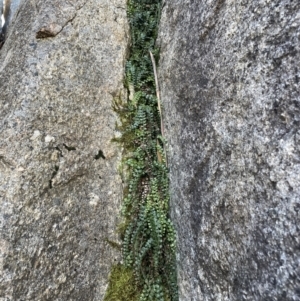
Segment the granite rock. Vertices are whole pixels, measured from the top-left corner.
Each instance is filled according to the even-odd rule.
[[[112,108],[113,98],[123,92],[123,73],[128,42],[128,31],[125,0],[71,0],[67,1],[51,0],[21,1],[19,9],[8,29],[7,39],[0,52],[0,283],[0,301],[65,300],[103,300],[111,265],[120,259],[120,254],[107,243],[107,239],[116,240],[115,228],[118,221],[120,203],[122,196],[122,182],[118,172],[121,150],[111,139],[116,135],[115,128],[117,117]]]
[[[163,10],[158,42],[161,48],[161,54],[159,75],[170,170],[172,215],[178,235],[178,274],[181,301],[239,301],[244,300],[285,301],[300,300],[300,235],[299,231],[300,219],[300,89],[299,81],[300,62],[300,2],[291,0],[255,0],[251,1],[211,0],[166,0]]]
[[[7,28],[11,25],[12,25],[13,18],[15,17],[18,11],[20,3],[21,0],[8,0],[5,2],[5,0],[0,0],[0,13],[1,17],[0,26],[0,33],[4,36],[0,37],[3,39],[6,34]],[[3,27],[2,26],[2,17],[4,22]],[[7,4],[4,3],[9,3],[9,5]]]

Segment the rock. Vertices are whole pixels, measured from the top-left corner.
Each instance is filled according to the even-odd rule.
[[[0,13],[1,17],[0,24],[0,43],[1,41],[0,50],[4,40],[7,36],[7,33],[8,27],[13,27],[10,25],[13,25],[13,20],[17,13],[20,4],[20,0],[7,0],[5,3],[5,0],[0,0]],[[2,21],[4,22],[3,27],[2,26]]]
[[[126,18],[126,0],[82,1],[34,0],[21,2],[19,12],[9,28],[7,39],[0,52],[0,252],[0,300],[12,301],[21,300],[102,300],[107,284],[108,274],[113,263],[119,260],[119,253],[106,243],[106,239],[116,240],[115,228],[118,221],[120,203],[122,196],[122,183],[117,169],[122,152],[117,145],[111,141],[115,134],[116,115],[112,109],[113,98],[123,92],[123,73],[127,48],[128,28]]]
[[[220,300],[224,301],[259,300],[283,300],[288,301],[300,299],[299,266],[300,251],[299,247],[300,201],[300,117],[299,54],[300,2],[284,0],[264,1],[232,1],[216,0],[208,1],[166,0],[163,11],[159,35],[161,54],[159,74],[167,140],[171,183],[172,214],[178,233],[178,270],[181,301]]]
[[[0,0],[0,14],[2,17],[3,11],[3,0]],[[0,33],[2,29],[2,21],[1,19],[0,26]]]

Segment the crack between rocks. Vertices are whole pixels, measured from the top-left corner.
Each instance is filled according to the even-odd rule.
[[[70,22],[74,22],[72,21],[77,17],[77,13],[91,0],[86,0],[77,10],[77,8],[73,6],[76,11],[74,17],[66,22],[64,26],[62,26],[62,29],[54,36],[57,36]]]
[[[115,8],[125,10],[127,9],[124,7],[119,6],[115,6]]]
[[[51,179],[49,181],[49,188],[52,189],[53,187],[53,180],[57,174],[59,170],[59,165],[55,165],[55,169],[52,174]]]
[[[77,17],[78,11],[79,11],[91,0],[88,0],[84,2],[78,9],[71,4],[75,10],[75,13],[73,17],[65,22],[65,23],[62,27],[57,33],[53,34],[52,32],[48,31],[41,31],[41,30],[36,33],[36,38],[38,39],[53,38],[60,34],[69,23],[73,22],[76,17]]]

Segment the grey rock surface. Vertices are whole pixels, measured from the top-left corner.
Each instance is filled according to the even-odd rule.
[[[300,300],[300,232],[300,87],[299,82],[300,62],[300,2],[289,0],[260,1],[190,0],[166,0],[160,25],[159,40],[161,55],[159,74],[168,148],[171,183],[172,214],[178,234],[178,270],[181,301],[237,301],[246,300],[283,301]]]
[[[128,28],[126,18],[126,0],[71,0],[67,1],[51,0],[21,1],[18,14],[9,27],[7,39],[0,53],[0,301],[103,300],[111,264],[119,260],[119,253],[107,244],[106,239],[116,240],[114,232],[118,220],[120,203],[122,195],[122,183],[118,172],[121,150],[111,140],[115,135],[116,116],[112,109],[112,100],[123,90],[123,73],[128,42],[127,37]]]
[[[11,24],[13,19],[16,15],[17,14],[20,3],[21,0],[0,0],[0,14],[1,18],[0,23],[0,33],[4,34],[2,38],[1,36],[2,40],[6,34],[7,29],[10,24]],[[2,25],[2,21],[4,21],[3,28]]]
[[[0,22],[0,35],[2,32],[2,22],[3,8],[3,0],[0,0],[0,17],[1,15]],[[1,40],[1,35],[0,38]]]
[[[2,0],[3,4],[5,3],[6,5],[6,9],[8,14],[7,15],[5,21],[6,25],[11,24],[13,19],[16,15],[19,7],[20,5],[21,0],[5,0],[7,1]]]

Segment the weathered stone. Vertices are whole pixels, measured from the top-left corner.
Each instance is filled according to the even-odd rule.
[[[3,11],[3,0],[0,0],[0,14],[2,17]],[[2,28],[2,21],[1,19],[0,26],[0,32]]]
[[[6,29],[11,25],[12,21],[16,14],[18,10],[20,4],[20,0],[0,0],[0,13],[1,17],[0,24],[0,34],[2,35],[4,35],[0,37],[2,40],[6,34]],[[2,21],[4,21],[5,21],[3,27],[2,26]]]
[[[299,69],[300,2],[289,0],[260,1],[186,0],[166,0],[160,27],[161,58],[160,63],[160,81],[168,148],[171,183],[172,213],[178,233],[178,256],[180,301],[220,300],[261,300],[300,300],[300,248],[299,218],[300,202],[300,100]]]
[[[3,39],[2,30],[3,26],[2,25],[3,9],[3,0],[0,0],[0,17],[1,15],[0,22],[0,43],[1,43]],[[0,46],[1,48],[1,44]]]
[[[21,1],[18,14],[9,28],[6,42],[0,52],[0,286],[0,301],[20,300],[103,300],[111,263],[119,259],[119,254],[106,243],[106,239],[116,240],[114,232],[117,221],[122,189],[117,167],[120,160],[120,148],[110,140],[115,136],[116,116],[112,110],[112,99],[123,90],[123,74],[127,45],[126,0],[61,1],[55,0]]]

